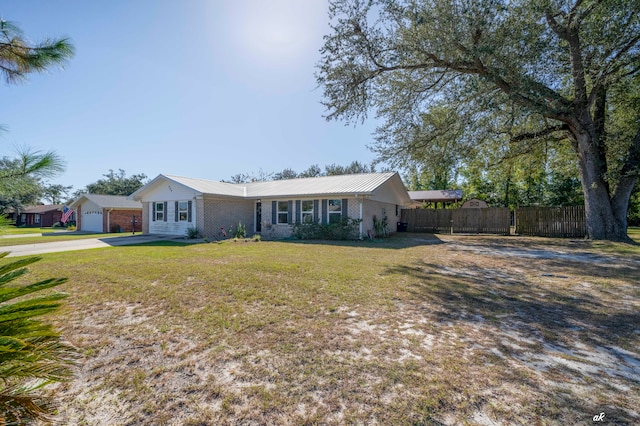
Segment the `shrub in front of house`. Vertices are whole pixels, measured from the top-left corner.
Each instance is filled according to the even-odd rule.
[[[187,239],[195,239],[199,237],[200,236],[200,232],[197,227],[190,227],[186,230],[186,234],[185,235]]]
[[[296,238],[304,240],[316,239],[333,240],[348,240],[357,239],[359,235],[359,223],[362,222],[358,219],[345,218],[337,222],[329,224],[313,223],[297,223],[293,225],[293,234]]]

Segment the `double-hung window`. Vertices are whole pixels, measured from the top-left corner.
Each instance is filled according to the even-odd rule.
[[[328,223],[340,223],[342,216],[342,199],[328,199]]]
[[[181,201],[177,203],[178,205],[178,219],[181,223],[183,221],[188,221],[188,202],[186,201]]]
[[[285,224],[289,223],[289,203],[286,201],[278,201],[277,204],[277,223],[280,224]]]
[[[164,209],[165,203],[163,202],[155,202],[155,207],[154,212],[155,216],[154,220],[157,221],[164,221],[165,213]]]
[[[303,200],[301,204],[302,222],[303,223],[313,223],[313,218],[314,210],[313,212],[314,205],[313,200]]]

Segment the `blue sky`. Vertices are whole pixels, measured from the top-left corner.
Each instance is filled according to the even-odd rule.
[[[317,87],[314,74],[323,35],[329,31],[326,0],[166,0],[56,1],[4,0],[0,7],[0,18],[16,23],[32,41],[65,36],[71,38],[77,53],[62,69],[54,68],[44,74],[32,74],[25,84],[9,86],[1,82],[0,124],[9,131],[0,134],[0,155],[12,155],[18,145],[43,150],[53,149],[66,161],[67,171],[51,181],[80,188],[100,178],[110,170],[124,169],[128,174],[145,173],[150,179],[161,173],[220,180],[239,173],[277,172],[289,167],[299,172],[311,165],[348,164],[355,160],[369,164],[375,157],[367,148],[375,125],[371,122],[355,127],[323,119],[322,89]]]

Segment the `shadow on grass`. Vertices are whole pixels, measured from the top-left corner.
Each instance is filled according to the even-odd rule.
[[[549,340],[554,344],[563,345],[562,339],[567,331],[583,331],[605,340],[610,344],[624,344],[633,336],[640,323],[640,313],[636,310],[623,310],[614,308],[611,304],[569,289],[553,290],[551,286],[540,286],[521,277],[512,277],[489,269],[475,268],[464,271],[454,271],[444,270],[438,265],[423,262],[413,266],[397,266],[388,270],[389,273],[406,274],[418,280],[411,288],[412,295],[417,299],[444,307],[436,314],[442,322],[454,320],[470,322],[492,320],[496,322],[496,326],[506,331],[513,328],[513,319],[518,320],[517,328],[525,333],[537,336],[544,335],[545,340]],[[583,272],[580,267],[576,267],[576,271]],[[503,321],[499,318],[510,318]],[[555,275],[561,279],[562,275]]]
[[[583,399],[570,392],[556,392],[560,388],[549,387],[548,382],[588,384],[594,391],[617,395],[620,390],[607,379],[614,377],[630,390],[640,386],[640,358],[637,350],[628,351],[620,348],[637,348],[640,319],[640,311],[632,309],[633,301],[622,307],[614,294],[601,300],[575,288],[581,284],[554,287],[552,282],[539,282],[505,271],[483,267],[479,264],[460,269],[448,268],[434,263],[421,262],[411,265],[388,268],[387,272],[411,277],[410,293],[436,322],[453,326],[467,324],[472,327],[463,330],[483,329],[479,342],[489,359],[497,353],[500,360],[498,365],[504,365],[503,380],[519,385],[523,384],[536,395],[544,395],[549,411],[536,413],[542,417],[553,418],[562,412],[585,413],[585,418],[575,418],[576,423],[588,422],[595,413],[606,412],[607,419],[622,424],[632,424],[639,419],[612,400],[604,407],[593,401]],[[569,272],[565,264],[560,263],[550,269],[563,268],[567,275],[580,272],[588,274],[580,265],[572,265]],[[598,360],[597,367],[589,367],[599,354],[606,354],[605,360]],[[525,369],[533,369],[537,374],[527,374]],[[563,280],[558,273],[549,278]],[[571,362],[588,367],[584,371]]]
[[[346,247],[371,248],[398,249],[403,249],[420,246],[440,244],[444,243],[442,240],[433,234],[421,233],[396,233],[384,238],[356,240],[302,240],[293,238],[284,240],[277,240],[281,242],[306,245],[328,245]]]

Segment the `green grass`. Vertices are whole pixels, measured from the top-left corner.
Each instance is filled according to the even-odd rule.
[[[0,236],[5,235],[9,235],[32,234],[38,234],[57,231],[63,228],[54,228],[50,227],[46,228],[41,228],[33,227],[35,228],[23,227],[8,226],[4,227],[0,230]]]
[[[57,390],[62,424],[108,424],[115,418],[126,424],[433,424],[477,424],[482,417],[498,423],[547,424],[589,423],[594,414],[605,412],[608,420],[626,424],[638,423],[640,384],[628,359],[639,357],[640,246],[623,253],[609,253],[586,242],[528,238],[439,236],[441,242],[425,236],[404,235],[380,242],[225,242],[217,244],[130,246],[46,255],[34,266],[28,282],[56,275],[71,278],[62,288],[71,294],[64,312],[53,319],[83,355],[76,382]]]
[[[36,244],[43,243],[65,241],[84,239],[96,238],[124,237],[132,234],[128,233],[79,233],[73,232],[57,233],[47,232],[40,236],[13,238],[0,238],[0,247],[4,247],[18,245]]]

